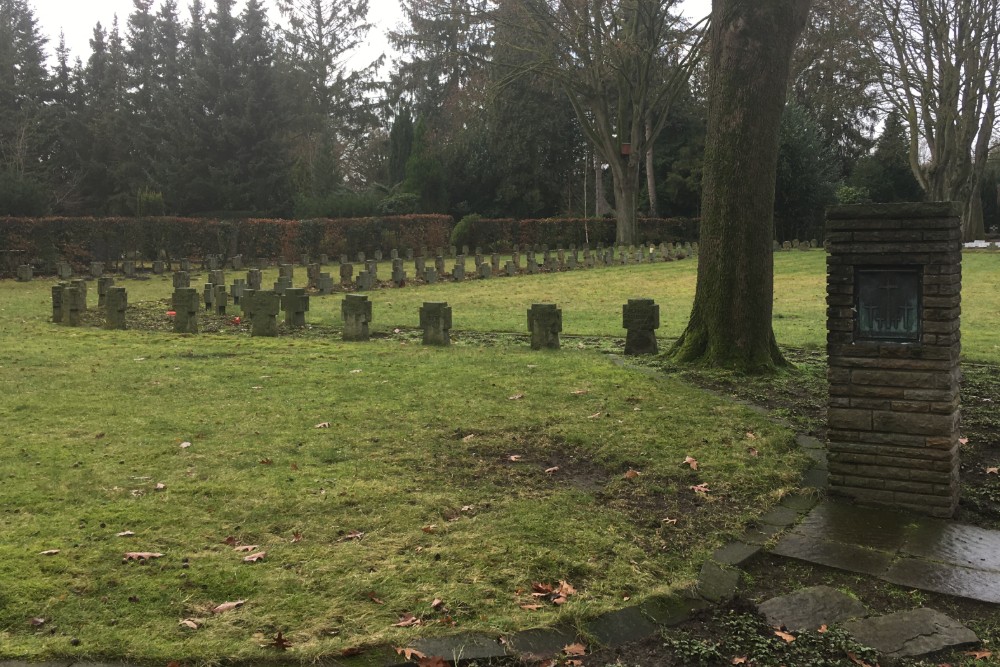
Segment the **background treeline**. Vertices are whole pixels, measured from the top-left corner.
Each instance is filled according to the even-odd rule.
[[[428,213],[496,218],[609,215],[610,177],[589,146],[567,97],[554,81],[528,73],[512,78],[509,63],[520,54],[517,30],[483,22],[478,0],[402,0],[406,24],[390,36],[400,55],[392,61],[345,65],[369,30],[367,0],[275,0],[284,19],[272,24],[263,0],[251,0],[236,14],[233,0],[193,1],[183,8],[174,0],[135,0],[132,13],[109,26],[95,25],[88,55],[73,58],[61,41],[54,46],[43,36],[27,0],[0,0],[0,216],[188,216],[218,218],[311,218],[389,216]],[[897,115],[883,113],[870,84],[875,75],[857,49],[865,25],[851,19],[850,0],[820,0],[796,59],[795,82],[783,123],[776,207],[776,239],[818,237],[824,207],[834,202],[914,200],[923,197],[907,163],[908,133]],[[670,108],[668,121],[643,167],[640,213],[666,217],[698,217],[705,122],[704,73],[698,68]],[[996,198],[999,169],[993,168],[982,191],[987,230],[999,223]]]

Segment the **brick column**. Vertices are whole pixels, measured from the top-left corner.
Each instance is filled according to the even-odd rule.
[[[828,273],[828,341],[830,394],[828,416],[830,492],[867,502],[903,508],[949,518],[957,507],[959,488],[959,384],[961,269],[960,205],[948,203],[843,206],[827,211]]]

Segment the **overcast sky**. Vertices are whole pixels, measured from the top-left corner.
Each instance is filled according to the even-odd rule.
[[[133,8],[132,0],[28,0],[34,9],[43,33],[49,40],[49,55],[53,55],[61,29],[65,34],[66,42],[72,56],[86,60],[90,53],[89,40],[97,21],[108,29],[116,13],[124,36],[127,18]],[[368,63],[380,54],[390,49],[384,34],[387,28],[395,26],[402,18],[398,0],[370,0],[370,20],[377,26],[369,35],[369,48],[356,59],[362,63]],[[682,0],[686,10],[692,17],[700,18],[710,11],[711,0]],[[187,21],[188,0],[181,0],[177,3],[181,8],[181,19]],[[242,11],[244,1],[237,0],[236,12]],[[271,8],[272,18],[278,18],[276,9]],[[208,0],[205,4],[211,6],[212,2]],[[158,9],[159,1],[153,7]],[[275,3],[266,1],[269,6]]]

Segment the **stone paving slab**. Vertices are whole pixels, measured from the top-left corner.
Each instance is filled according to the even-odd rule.
[[[816,586],[798,590],[790,594],[770,599],[758,605],[758,611],[764,615],[770,625],[777,627],[783,627],[793,632],[819,629],[823,625],[831,626],[852,619],[868,616],[868,611],[862,603],[842,592],[827,586]]]
[[[418,650],[427,656],[439,656],[454,663],[476,660],[483,660],[508,656],[507,648],[492,637],[479,634],[467,633],[438,638],[428,638],[415,641],[410,646]]]
[[[960,623],[936,610],[923,608],[886,615],[881,617],[846,622],[842,627],[860,643],[873,648],[892,657],[916,657],[942,650],[977,644],[979,640],[973,632]]]
[[[993,603],[1000,603],[1000,532],[905,512],[857,506],[843,502],[826,501],[817,506],[801,523],[778,541],[772,553],[849,571],[872,575],[903,586]]]
[[[508,644],[512,653],[522,656],[536,656],[540,659],[549,658],[561,654],[563,647],[576,642],[577,638],[577,630],[567,627],[557,627],[553,628],[537,628],[516,633],[510,640]]]

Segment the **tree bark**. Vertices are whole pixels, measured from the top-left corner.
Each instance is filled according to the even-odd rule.
[[[595,152],[594,159],[595,191],[595,217],[601,217],[612,211],[611,207],[607,199],[605,190],[604,173],[600,155]]]
[[[766,372],[786,363],[777,346],[772,327],[773,297],[773,207],[781,114],[785,103],[793,51],[808,16],[811,0],[713,0],[710,34],[709,94],[698,274],[695,299],[689,324],[671,352],[674,359],[750,372]]]
[[[648,197],[649,203],[649,217],[654,218],[658,218],[658,201],[656,187],[656,181],[654,167],[653,138],[652,125],[651,121],[647,117],[646,126],[646,137],[649,147],[646,153],[645,167],[646,171]]]

